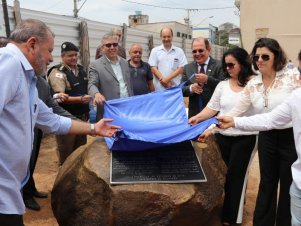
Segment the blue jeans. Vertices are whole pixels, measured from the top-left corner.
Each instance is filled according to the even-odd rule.
[[[293,226],[301,226],[301,190],[296,186],[294,182],[293,182],[290,188],[291,204],[292,225]]]
[[[89,122],[91,123],[95,123],[97,122],[96,117],[96,110],[93,105],[93,104],[92,100],[89,105],[89,110],[90,108],[89,113]]]

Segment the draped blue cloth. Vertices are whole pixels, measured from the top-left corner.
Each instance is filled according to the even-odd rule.
[[[178,143],[187,140],[195,140],[206,128],[212,124],[217,124],[217,120],[213,118],[207,120],[194,126],[189,125],[182,94],[181,86],[177,86],[168,89],[147,94],[120,99],[109,100],[104,103],[104,118],[114,118],[113,124],[121,126],[121,130],[117,132],[115,137],[105,139],[109,149],[114,150],[125,151],[145,150],[174,143]]]

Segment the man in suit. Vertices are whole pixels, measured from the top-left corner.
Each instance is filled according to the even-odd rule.
[[[224,73],[222,67],[221,62],[210,57],[211,47],[209,41],[205,38],[200,37],[193,40],[192,45],[192,51],[194,62],[188,64],[184,66],[184,70],[182,78],[182,82],[187,81],[185,85],[182,89],[183,94],[185,97],[189,97],[188,114],[189,118],[195,115],[201,111],[205,107],[209,101],[217,85],[220,81],[224,79]],[[196,74],[191,78],[189,77],[193,74]]]
[[[118,28],[112,28],[111,33],[116,34],[114,35],[118,36],[118,43],[119,41],[118,50],[118,55],[123,58],[126,59],[126,49],[123,47],[121,42],[123,38],[122,34],[122,30]],[[95,59],[96,60],[100,58],[102,55],[103,57],[103,52],[102,47],[104,46],[100,45],[99,45],[96,50]]]
[[[110,33],[103,36],[101,42],[104,55],[100,58],[90,64],[89,70],[88,92],[94,99],[92,104],[97,105],[97,121],[103,117],[103,104],[105,100],[128,97],[133,95],[133,90],[131,82],[129,66],[127,61],[117,55],[118,51],[118,36],[112,33]]]

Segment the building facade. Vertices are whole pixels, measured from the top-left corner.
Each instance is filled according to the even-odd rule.
[[[218,31],[217,27],[214,26],[210,24],[200,24],[197,26],[192,28],[192,36],[193,38],[202,37],[207,38],[211,43],[216,44],[217,44],[217,31]]]
[[[291,0],[287,1],[277,0],[235,0],[236,5],[240,10],[240,22],[242,45],[248,52],[250,52],[256,40],[262,37],[267,37],[276,39],[284,49],[289,59],[296,65],[297,63],[297,55],[301,48],[301,28],[298,24],[301,5],[301,0]]]
[[[192,39],[192,31],[191,27],[186,24],[182,24],[182,23],[175,21],[170,21],[168,22],[162,22],[143,24],[136,24],[134,27],[138,29],[154,32],[160,33],[161,29],[164,27],[168,27],[172,28],[173,32],[173,36],[176,37],[181,38]]]

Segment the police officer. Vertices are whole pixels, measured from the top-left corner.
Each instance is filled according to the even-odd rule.
[[[88,80],[87,75],[82,66],[77,63],[78,59],[78,54],[79,50],[77,46],[70,42],[64,42],[61,46],[61,63],[50,68],[48,72],[48,81],[52,89],[57,95],[54,95],[62,107],[73,115],[82,120],[87,121],[89,113],[89,104],[91,97],[90,95],[87,95],[87,86]],[[58,146],[59,162],[61,166],[67,157],[77,148],[82,145],[86,144],[87,139],[85,135],[57,135],[56,138]]]

